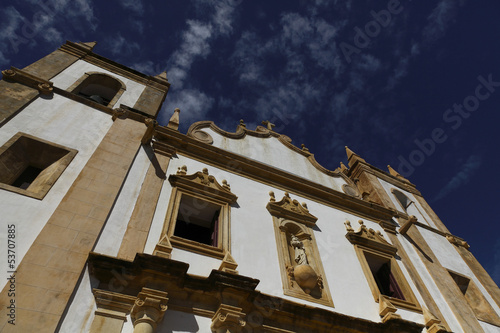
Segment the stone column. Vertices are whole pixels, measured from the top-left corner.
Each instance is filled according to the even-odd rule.
[[[154,333],[158,324],[162,319],[164,314],[167,309],[167,305],[168,300],[166,292],[150,289],[144,287],[140,293],[139,293],[131,312],[131,316],[134,327],[134,333]]]
[[[237,333],[241,332],[246,323],[244,319],[245,313],[241,312],[243,308],[240,308],[224,304],[221,304],[212,319],[211,331],[218,333]]]

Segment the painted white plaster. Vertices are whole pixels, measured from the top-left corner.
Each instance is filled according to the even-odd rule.
[[[426,224],[434,228],[437,228],[434,222],[412,193],[409,192],[395,186],[381,179],[378,179],[392,201],[397,210],[401,212],[416,216],[418,221],[422,223]],[[408,197],[412,202],[407,208],[406,212],[397,199],[391,191],[392,188],[399,191]]]
[[[76,293],[70,305],[66,314],[62,320],[61,328],[59,332],[64,333],[85,332],[89,332],[93,321],[96,308],[95,300],[92,292],[92,288],[88,272],[88,268],[86,265],[83,276]]]
[[[78,150],[76,156],[49,191],[42,201],[4,190],[0,190],[0,210],[2,217],[2,226],[6,226],[12,224],[16,224],[16,260],[18,265],[66,193],[112,124],[111,116],[55,94],[51,99],[38,98],[3,126],[0,132],[0,145],[2,145],[18,132],[23,132],[54,143]],[[0,232],[0,247],[6,250],[7,246],[6,229]],[[0,265],[6,268],[6,256],[0,256]],[[0,275],[5,282],[8,274],[3,269]]]
[[[141,147],[128,174],[124,184],[116,201],[112,211],[105,225],[105,227],[99,239],[94,251],[103,254],[113,256],[117,256],[124,236],[143,183],[148,169],[151,163],[143,147]]]
[[[484,331],[486,333],[499,333],[500,331],[500,327],[492,325],[482,321],[479,321],[479,323]]]
[[[425,285],[449,326],[454,332],[461,332],[462,328],[450,307],[449,306],[429,272],[416,251],[415,247],[404,237],[400,237],[400,242],[414,266]],[[421,305],[425,306],[425,302]]]
[[[329,176],[315,168],[307,158],[287,147],[275,137],[264,138],[260,138],[247,135],[242,139],[231,139],[223,136],[209,128],[202,129],[211,135],[214,141],[212,145],[226,150],[266,164],[305,178],[319,184],[321,184],[342,192],[341,186],[346,183],[343,178]]]
[[[380,321],[378,306],[373,297],[353,246],[345,237],[346,232],[344,223],[347,218],[352,222],[353,227],[357,229],[359,217],[318,203],[291,193],[292,198],[308,204],[310,212],[318,218],[317,227],[314,231],[318,248],[325,271],[325,278],[329,286],[335,306],[334,308],[283,295],[283,290],[276,242],[272,217],[265,207],[269,201],[268,191],[275,191],[277,201],[283,197],[283,191],[244,177],[238,176],[180,155],[172,159],[167,170],[167,176],[176,172],[178,167],[187,165],[187,174],[192,174],[207,167],[210,174],[215,176],[217,180],[227,179],[233,192],[238,196],[237,205],[231,206],[231,253],[238,265],[237,269],[241,275],[259,279],[258,290],[266,294],[282,297],[291,301],[325,309],[378,322]],[[189,273],[198,275],[207,276],[220,265],[220,260],[173,248],[172,259],[183,261],[190,265]],[[160,237],[172,188],[167,180],[163,186],[148,239],[145,252],[151,254]],[[377,223],[365,220],[365,224],[370,228],[384,232]],[[420,296],[414,285],[410,282],[411,287],[416,295]],[[421,321],[419,315],[408,315],[409,319],[417,318]],[[401,267],[407,279],[409,278],[405,268]]]
[[[443,267],[466,276],[473,280],[475,285],[480,289],[482,293],[496,312],[500,315],[500,309],[489,293],[487,291],[454,247],[446,238],[440,235],[424,229],[419,230]]]
[[[129,79],[82,60],[78,60],[62,72],[51,79],[55,86],[64,90],[65,90],[71,86],[87,72],[99,72],[107,74],[122,81],[126,86],[126,90],[113,107],[118,107],[121,103],[132,108],[145,88],[145,85]]]

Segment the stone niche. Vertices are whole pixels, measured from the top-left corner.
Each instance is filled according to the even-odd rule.
[[[333,307],[333,301],[332,301],[317,247],[312,227],[316,224],[317,218],[309,213],[306,203],[300,204],[297,200],[293,200],[287,192],[279,202],[275,201],[274,193],[270,192],[270,201],[266,207],[272,216],[274,227],[284,294],[317,303]]]

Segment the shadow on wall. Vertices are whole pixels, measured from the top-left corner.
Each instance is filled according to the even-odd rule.
[[[162,321],[158,326],[157,331],[166,333],[181,332],[198,332],[200,329],[196,320],[194,314],[187,313],[175,311],[166,311],[164,317]]]

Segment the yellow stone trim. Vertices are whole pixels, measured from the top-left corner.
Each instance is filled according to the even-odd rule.
[[[353,183],[343,172],[328,170],[317,162],[313,154],[308,151],[310,150],[297,147],[291,143],[292,139],[287,136],[276,132],[262,126],[257,126],[256,130],[250,130],[240,124],[234,133],[226,131],[220,128],[212,121],[200,121],[192,124],[188,130],[187,135],[208,144],[212,144],[213,140],[209,134],[201,130],[208,128],[225,137],[232,139],[244,139],[247,135],[262,138],[269,138],[273,137],[278,139],[284,146],[301,155],[307,158],[310,163],[319,171],[327,175],[344,179],[349,184]]]
[[[0,188],[8,191],[13,192],[40,200],[42,200],[65,170],[69,165],[78,152],[77,150],[48,141],[22,132],[18,132],[2,146],[0,148],[0,156],[10,150],[10,148],[19,140],[24,138],[50,146],[48,149],[55,148],[66,151],[66,154],[43,169],[26,190],[6,183],[0,183]],[[7,172],[4,170],[0,169],[1,172]],[[8,167],[6,164],[2,167]]]
[[[309,224],[302,223],[300,216],[296,216],[297,220],[290,220],[291,215],[284,217],[280,216],[278,211],[271,209],[269,203],[267,207],[272,216],[278,254],[278,258],[280,269],[284,294],[290,296],[316,303],[322,304],[327,306],[334,307],[323,266],[321,262],[316,240],[312,229]],[[289,235],[294,235],[303,244],[303,248],[307,257],[308,265],[314,270],[318,277],[317,285],[309,291],[301,287],[294,276],[294,271],[295,267],[299,266],[294,260],[293,253],[294,249],[291,248]]]
[[[367,228],[364,224],[360,223],[360,227],[358,231],[354,231],[348,221],[345,223],[347,231],[346,237],[354,246],[357,255],[375,301],[379,303],[381,295],[388,300],[392,305],[417,312],[422,312],[421,308],[399,265],[395,258],[397,248],[386,241],[380,233]],[[405,298],[404,300],[387,296],[381,294],[366,258],[366,254],[372,255],[390,262],[391,272],[395,279]]]
[[[165,257],[169,257],[171,251],[168,246],[171,246],[197,253],[214,257],[219,259],[223,259],[226,252],[230,251],[230,204],[236,202],[237,198],[230,190],[229,185],[224,179],[221,186],[213,176],[209,175],[206,168],[201,172],[197,172],[191,175],[186,175],[186,167],[184,166],[178,170],[176,175],[170,175],[169,180],[173,188],[160,240],[155,249],[154,253]],[[175,227],[180,206],[181,200],[183,196],[187,196],[217,205],[221,207],[219,215],[218,227],[219,231],[217,247],[197,242],[174,235]]]

